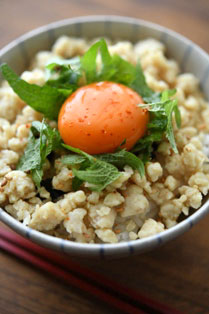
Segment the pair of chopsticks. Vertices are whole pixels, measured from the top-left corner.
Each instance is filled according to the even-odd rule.
[[[33,265],[51,275],[101,300],[107,304],[112,306],[121,311],[117,313],[143,314],[141,313],[165,314],[180,314],[176,310],[172,309],[137,292],[121,285],[109,279],[98,273],[92,271],[88,268],[82,266],[74,262],[68,257],[61,256],[57,253],[45,248],[43,248],[4,228],[0,228],[0,248],[13,255]]]

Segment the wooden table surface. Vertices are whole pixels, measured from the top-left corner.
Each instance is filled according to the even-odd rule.
[[[152,252],[127,259],[108,261],[79,260],[79,262],[117,281],[135,289],[175,308],[184,313],[209,313],[209,215],[186,233],[175,240]],[[209,0],[121,0],[115,1],[109,0],[0,0],[0,48],[18,36],[36,27],[58,20],[75,16],[101,14],[127,15],[155,22],[177,31],[191,39],[209,52]],[[56,313],[85,313],[118,313],[95,299],[71,287],[64,284],[33,268],[27,264],[1,251],[0,258],[0,313],[16,314],[41,313],[47,314]]]

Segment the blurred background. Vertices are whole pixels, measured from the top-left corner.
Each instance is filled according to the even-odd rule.
[[[63,0],[0,0],[0,46],[2,46],[18,36],[34,28],[54,21],[71,17],[86,15],[106,14],[130,16],[147,20],[166,26],[186,36],[194,41],[205,49],[209,50],[208,30],[209,22],[209,0],[127,0]]]
[[[118,282],[122,283],[159,301],[167,304],[177,309],[182,313],[208,313],[209,303],[209,286],[208,282],[209,258],[209,244],[208,235],[209,215],[196,226],[179,238],[152,252],[122,260],[105,261],[78,260],[83,264]],[[0,0],[0,48],[24,33],[51,22],[67,18],[86,15],[107,14],[129,16],[144,19],[170,28],[189,38],[209,52],[209,0],[98,0]],[[90,296],[84,294],[77,290],[58,281],[5,253],[0,251],[0,313],[16,314],[41,313],[47,314],[72,313],[118,313]]]

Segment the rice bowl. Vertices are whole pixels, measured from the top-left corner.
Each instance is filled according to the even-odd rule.
[[[207,159],[202,152],[203,135],[207,133],[207,120],[208,112],[207,105],[199,91],[197,80],[193,74],[179,74],[178,64],[164,57],[164,45],[158,41],[152,39],[141,41],[134,46],[129,42],[113,43],[109,49],[134,63],[139,56],[149,86],[154,90],[160,92],[169,87],[176,87],[182,115],[183,128],[176,132],[177,145],[181,155],[171,154],[168,142],[164,141],[159,145],[157,156],[154,161],[146,164],[146,174],[144,178],[127,166],[123,170],[123,182],[115,182],[100,194],[88,191],[88,185],[76,192],[72,192],[69,177],[70,169],[57,163],[55,176],[52,180],[56,191],[60,189],[68,195],[52,203],[49,193],[43,188],[41,197],[44,201],[37,197],[37,192],[29,176],[23,172],[18,173],[9,166],[14,167],[27,143],[29,124],[34,120],[41,120],[41,116],[22,103],[11,91],[4,87],[2,93],[7,93],[12,99],[5,110],[2,122],[7,137],[2,139],[3,144],[9,142],[9,148],[3,146],[3,159],[9,162],[3,167],[7,167],[8,173],[4,173],[9,182],[1,182],[4,191],[2,197],[2,205],[5,201],[3,197],[8,198],[10,203],[5,206],[6,211],[30,227],[64,239],[90,243],[115,243],[121,241],[135,240],[143,246],[146,240],[136,240],[136,239],[155,235],[161,232],[166,235],[177,227],[173,227],[182,212],[187,216],[190,206],[196,209],[201,206],[202,196],[207,194],[208,188]],[[89,45],[85,40],[65,37],[61,37],[53,47],[53,54],[68,58],[76,55],[76,53],[83,54]],[[35,59],[32,72],[23,72],[23,78],[27,81],[40,84],[44,83],[43,67],[48,60],[50,53],[39,53]],[[45,221],[41,221],[44,213],[49,213]],[[88,215],[88,224],[84,222],[84,215]],[[18,185],[20,189],[19,195],[15,195]],[[4,118],[10,119],[9,126]],[[74,219],[77,221],[76,225],[71,223]],[[66,56],[62,54],[71,49]],[[63,212],[64,205],[68,211]],[[197,104],[201,104],[201,112]],[[162,231],[166,228],[172,228],[166,231]],[[195,129],[199,123],[199,130]],[[10,126],[14,122],[16,126]],[[155,239],[159,239],[159,235],[157,235]],[[201,119],[205,119],[204,124]]]

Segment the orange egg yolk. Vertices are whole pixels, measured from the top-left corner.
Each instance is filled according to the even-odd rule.
[[[130,150],[138,140],[145,134],[149,118],[148,111],[137,106],[137,104],[143,103],[142,98],[133,90],[121,84],[106,81],[89,84],[80,88],[67,98],[60,111],[58,121],[58,128],[64,143],[80,149],[90,154],[110,153],[115,151],[125,139],[126,143],[121,147]]]

